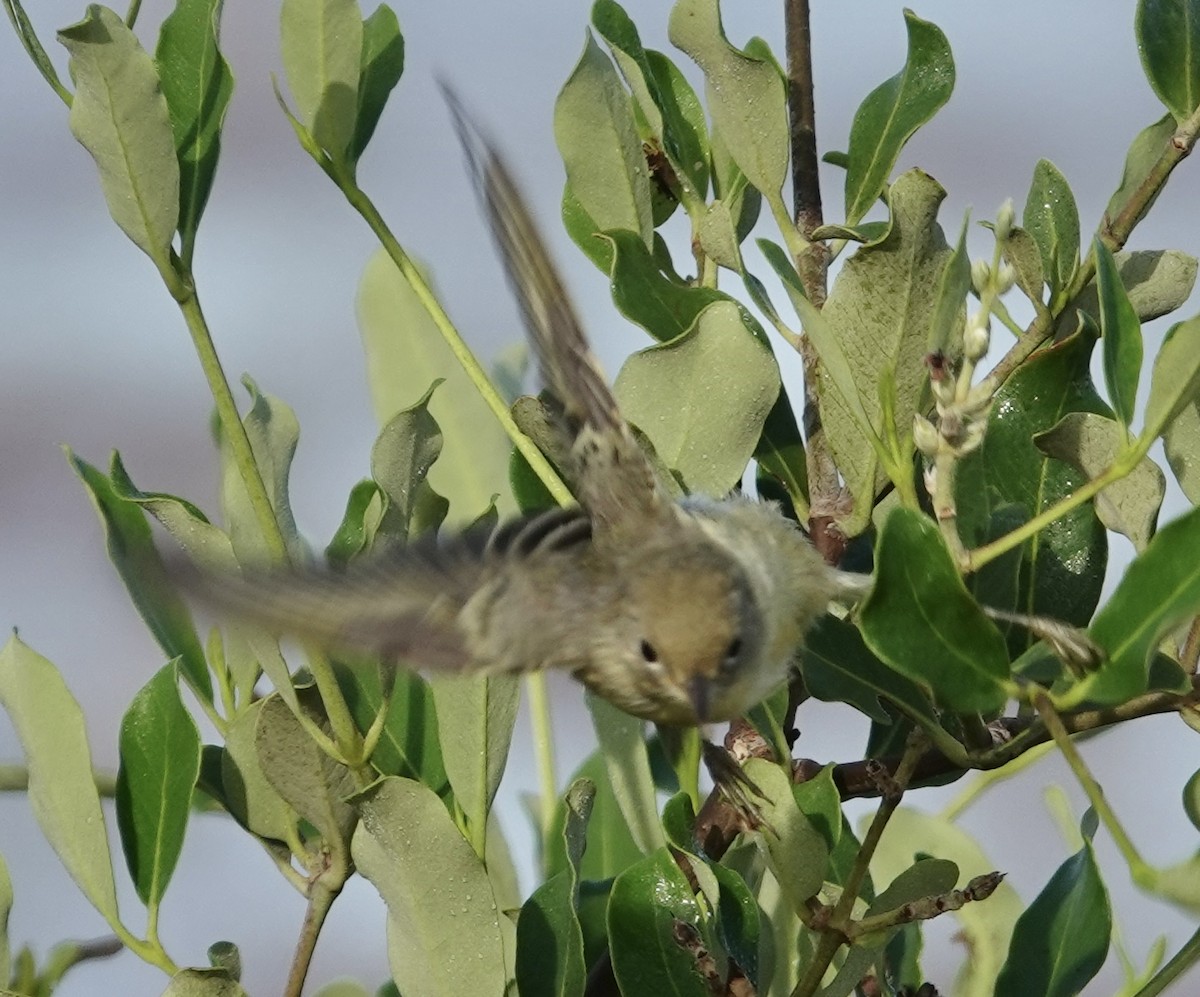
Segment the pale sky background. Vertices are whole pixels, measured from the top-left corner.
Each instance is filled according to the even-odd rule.
[[[7,24],[0,26],[0,622],[57,664],[85,710],[96,764],[115,769],[118,724],[130,698],[163,662],[107,561],[96,516],[58,448],[65,443],[101,467],[116,447],[140,487],[178,493],[216,510],[216,464],[206,429],[211,402],[179,314],[151,265],[109,221],[91,160],[68,133],[65,109],[30,65]],[[350,486],[365,474],[374,431],[354,315],[356,280],[375,245],[370,232],[298,146],[272,95],[268,73],[278,69],[277,5],[227,0],[223,43],[237,80],[216,186],[199,235],[196,267],[202,301],[231,381],[245,370],[297,410],[303,433],[291,483],[301,531],[320,544],[333,532]],[[581,51],[590,4],[573,0],[473,3],[395,4],[407,42],[407,69],[363,162],[360,178],[401,240],[430,265],[452,316],[485,358],[520,335],[516,314],[466,181],[459,150],[433,79],[445,76],[498,135],[546,228],[609,370],[645,341],[612,307],[604,280],[556,224],[563,173],[550,126],[554,96]],[[1112,0],[1011,0],[1003,5],[926,0],[915,11],[947,32],[959,76],[951,103],[906,149],[899,168],[920,165],[949,189],[942,224],[955,231],[967,206],[984,219],[1009,195],[1021,206],[1038,157],[1054,160],[1075,188],[1086,239],[1117,182],[1129,140],[1163,113],[1141,72],[1132,29],[1134,4]],[[278,992],[304,908],[254,844],[226,819],[194,818],[178,872],[163,906],[161,934],[179,962],[201,964],[209,942],[229,938],[242,946],[247,990],[259,996]],[[1085,744],[1084,752],[1149,862],[1168,866],[1195,851],[1196,835],[1177,802],[1196,758],[1196,735],[1173,716],[1140,721]],[[905,35],[900,5],[869,0],[813,4],[820,150],[844,149],[853,110],[867,92],[903,65]],[[23,797],[0,798],[0,847],[14,879],[13,943],[32,942],[41,956],[59,938],[104,935],[106,926],[81,897],[38,832]],[[964,820],[1027,901],[1069,852],[1045,811],[1042,787],[1064,784],[1079,814],[1082,799],[1061,762],[1052,758],[990,793]],[[309,990],[347,972],[375,987],[386,975],[381,908],[370,887],[359,882],[338,902],[317,951]],[[1138,964],[1156,935],[1167,932],[1173,950],[1193,931],[1193,920],[1135,891],[1103,830],[1098,843],[1122,936]],[[1197,165],[1185,162],[1130,247],[1198,249]],[[859,757],[866,724],[845,708],[811,704],[801,712],[802,754],[827,761]],[[158,995],[166,984],[158,972],[125,955],[75,971],[59,991],[65,997],[106,994]],[[521,717],[499,803],[516,852],[530,851],[519,795],[534,788],[528,723]],[[594,745],[578,687],[555,681],[561,783]],[[728,1],[723,19],[735,44],[759,33],[782,55],[781,6]],[[83,16],[83,3],[41,0],[28,5],[39,34],[65,77],[65,60],[53,32]],[[928,934],[926,969],[946,993],[961,951],[951,942],[952,922],[943,918]],[[648,46],[665,49],[668,4],[633,0],[626,5]],[[151,48],[167,2],[146,0],[140,35]],[[825,169],[826,219],[839,218],[841,173]],[[123,910],[136,932],[141,915],[117,856]],[[17,761],[19,749],[6,718],[0,720],[0,762]],[[912,793],[911,804],[937,810],[956,790]],[[1112,960],[1087,994],[1112,993],[1120,979]],[[1116,538],[1113,555],[1127,557],[1128,545]]]

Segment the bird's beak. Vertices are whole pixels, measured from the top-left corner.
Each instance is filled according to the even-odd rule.
[[[705,676],[701,675],[693,678],[689,685],[689,698],[698,723],[706,723],[709,714],[711,687],[711,681]]]

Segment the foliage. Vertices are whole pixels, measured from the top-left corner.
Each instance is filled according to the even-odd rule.
[[[14,635],[0,653],[0,696],[26,752],[29,801],[49,843],[122,944],[166,972],[169,995],[241,995],[239,951],[218,941],[206,967],[181,967],[158,939],[157,919],[195,804],[221,809],[261,846],[310,906],[284,993],[299,995],[324,918],[350,876],[363,875],[387,902],[391,982],[380,994],[526,994],[909,994],[921,991],[922,921],[955,910],[972,949],[954,994],[1079,994],[1113,946],[1113,914],[1091,839],[1102,822],[1142,889],[1200,912],[1200,858],[1162,870],[1145,863],[1071,743],[1071,735],[1156,712],[1178,712],[1195,727],[1200,627],[1200,511],[1160,525],[1164,475],[1148,454],[1161,438],[1173,474],[1194,503],[1200,487],[1200,317],[1176,322],[1150,366],[1147,404],[1142,322],[1176,311],[1193,288],[1197,261],[1181,251],[1126,253],[1124,244],[1200,133],[1200,6],[1193,0],[1140,0],[1135,27],[1147,79],[1168,113],[1133,139],[1120,185],[1088,242],[1068,181],[1050,161],[1038,162],[1020,218],[1010,202],[996,212],[991,259],[969,261],[963,233],[952,246],[937,218],[945,190],[918,169],[892,177],[903,145],[950,98],[955,72],[949,41],[936,26],[906,11],[906,64],[862,100],[845,152],[827,157],[846,170],[842,221],[821,225],[814,139],[789,127],[787,99],[812,100],[800,47],[781,64],[759,38],[738,49],[724,35],[717,0],[677,0],[669,15],[670,41],[700,69],[703,100],[672,56],[646,48],[617,0],[596,0],[583,53],[559,94],[553,125],[567,173],[562,220],[588,257],[611,278],[615,306],[656,342],[630,359],[615,382],[620,401],[675,487],[721,496],[754,464],[760,489],[807,526],[830,561],[852,542],[874,549],[874,590],[847,618],[826,618],[812,634],[791,689],[761,705],[736,732],[760,749],[745,767],[759,794],[760,825],[745,829],[725,796],[699,797],[695,740],[648,739],[641,723],[592,701],[599,747],[561,797],[543,744],[543,795],[535,809],[543,880],[522,903],[491,811],[507,758],[520,687],[513,677],[433,678],[311,649],[295,668],[272,636],[241,623],[200,634],[152,539],[152,519],[199,564],[215,570],[309,558],[289,508],[289,472],[299,433],[292,410],[247,379],[244,415],[222,373],[201,309],[192,261],[234,83],[219,47],[221,0],[176,0],[151,54],[126,19],[98,4],[57,36],[70,55],[71,88],[59,79],[18,0],[4,3],[33,64],[70,109],[70,130],[95,160],[112,218],[154,265],[187,324],[218,410],[223,510],[218,523],[184,498],[139,490],[116,455],[107,471],[68,455],[102,522],[110,557],[167,660],[132,701],[121,727],[115,825],[147,927],[141,938],[118,912],[108,833],[79,707],[53,665]],[[281,0],[283,62],[291,101],[276,93],[300,143],[381,241],[364,278],[361,315],[381,433],[324,557],[339,566],[439,529],[445,519],[490,522],[519,508],[569,500],[533,399],[513,399],[471,356],[423,275],[358,184],[357,169],[404,68],[405,38],[386,4],[363,19],[357,0]],[[1079,847],[1026,908],[960,828],[900,805],[905,790],[1011,764],[1050,740],[1059,746],[1091,799]],[[804,696],[850,704],[874,724],[863,759],[813,771],[786,750],[796,702]],[[13,892],[0,862],[0,978],[17,994],[49,994],[68,967],[112,948],[62,945],[39,967],[27,949],[10,958],[5,926]],[[1200,955],[1194,939],[1159,971],[1129,972],[1128,993],[1157,994]],[[1131,538],[1139,554],[1106,603],[1099,596],[1112,530]],[[756,240],[779,292],[750,270],[745,245],[764,207],[781,241]],[[811,375],[800,398],[781,385],[774,349],[799,349]],[[659,230],[678,211],[685,215],[693,258],[682,267]],[[879,797],[874,817],[856,832],[841,811],[849,796]],[[985,373],[993,318],[1013,331],[1016,343]],[[509,466],[513,495],[492,495],[487,470]],[[1011,320],[1005,297],[1024,298],[1034,317],[1024,329]],[[198,708],[218,737],[204,745],[191,711]],[[540,675],[528,679],[535,713],[546,710]],[[653,746],[665,746],[676,771],[664,778]],[[1196,822],[1198,773],[1183,801]],[[746,301],[718,284],[739,277]],[[796,209],[784,201],[793,161]],[[1103,391],[1089,372],[1098,345]],[[830,288],[829,261],[845,256]],[[354,984],[321,993],[367,993]]]

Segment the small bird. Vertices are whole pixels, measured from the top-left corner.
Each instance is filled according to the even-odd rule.
[[[335,648],[369,651],[410,665],[471,673],[501,673],[553,668],[564,670],[624,712],[665,725],[690,726],[734,719],[749,710],[785,682],[807,630],[833,599],[860,596],[867,578],[828,567],[797,526],[773,504],[739,496],[671,498],[621,414],[538,231],[503,160],[449,91],[446,96],[491,228],[518,300],[542,379],[555,400],[557,426],[570,446],[567,471],[579,508],[558,509],[502,523],[489,537],[475,530],[439,541],[428,538],[374,559],[369,556],[343,570],[280,570],[201,580],[210,600],[279,632],[291,632]]]

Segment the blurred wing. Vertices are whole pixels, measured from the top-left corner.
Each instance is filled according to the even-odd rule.
[[[182,587],[219,612],[259,626],[277,635],[290,635],[332,649],[363,652],[434,668],[463,669],[472,665],[472,655],[458,620],[462,607],[486,576],[484,544],[462,538],[446,546],[420,543],[379,558],[356,563],[343,570],[312,569],[247,570],[239,574],[205,572],[192,565],[176,564],[171,571]]]
[[[670,502],[651,466],[634,439],[599,368],[559,276],[512,177],[498,153],[468,117],[457,96],[443,87],[494,237],[502,254],[509,280],[517,296],[544,382],[561,404],[574,438],[572,453],[578,499],[602,530],[655,521],[670,511]]]

